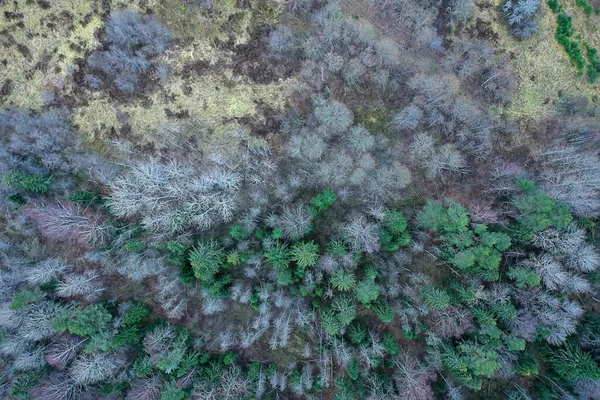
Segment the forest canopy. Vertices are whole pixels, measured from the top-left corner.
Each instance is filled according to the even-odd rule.
[[[0,3],[0,397],[10,399],[71,400],[329,399],[333,400],[600,399],[600,250],[596,237],[600,211],[600,109],[598,98],[600,1],[592,0],[336,0],[161,0],[47,1],[13,0]]]

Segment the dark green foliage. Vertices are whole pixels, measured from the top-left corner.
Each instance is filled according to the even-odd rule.
[[[560,4],[559,0],[548,0],[548,4],[550,8],[554,13],[558,13],[562,11],[564,5]]]
[[[189,247],[181,243],[175,241],[171,241],[167,243],[167,249],[169,253],[167,260],[178,268],[180,277],[183,283],[188,284],[194,283],[196,278],[190,261],[189,254]]]
[[[223,248],[219,246],[216,242],[212,241],[208,242],[198,242],[197,246],[193,248],[189,255],[189,260],[195,276],[197,278],[204,282],[211,282],[215,277],[225,266],[225,252]]]
[[[326,308],[321,312],[321,325],[324,331],[329,335],[333,336],[339,334],[343,324],[332,309]]]
[[[53,179],[53,175],[46,175],[28,174],[20,170],[14,170],[9,172],[2,177],[2,182],[14,189],[37,194],[44,194],[48,192],[50,184]]]
[[[473,390],[481,390],[483,382],[483,377],[491,377],[500,367],[498,360],[498,354],[488,346],[473,342],[463,342],[455,349],[448,347],[441,352],[441,357],[442,361],[446,367],[453,375],[456,380],[467,387]]]
[[[155,363],[155,367],[168,374],[172,374],[177,372],[180,366],[186,358],[187,349],[191,338],[188,329],[183,327],[176,327],[177,335],[171,343],[169,349],[161,354],[161,358]]]
[[[272,246],[265,252],[265,256],[266,260],[270,265],[276,269],[280,269],[287,268],[291,260],[291,255],[289,250],[287,244],[281,242],[277,242]]]
[[[19,371],[15,374],[13,387],[12,388],[10,399],[31,399],[31,391],[36,385],[50,374],[51,370],[48,366],[46,366],[40,370],[26,371]]]
[[[455,267],[462,271],[476,276],[481,279],[489,281],[497,280],[499,276],[498,270],[502,259],[502,252],[510,247],[511,241],[509,236],[500,232],[489,232],[486,224],[470,224],[470,219],[464,207],[450,199],[445,201],[446,206],[438,202],[428,201],[425,208],[418,217],[420,225],[439,234],[440,238],[444,245],[442,256],[446,259]]]
[[[583,0],[577,0],[576,5],[584,10],[584,12],[588,17],[592,14],[594,10],[593,6],[588,3],[587,1]]]
[[[389,303],[380,300],[375,304],[373,308],[379,319],[382,323],[391,323],[394,318],[394,313]]]
[[[342,240],[340,239],[331,239],[327,245],[327,250],[331,255],[332,256],[336,258],[340,258],[344,256],[348,253],[348,247],[346,243]]]
[[[51,280],[47,282],[40,285],[39,284],[39,289],[47,294],[51,294],[55,292],[58,281],[55,279],[51,279]]]
[[[432,287],[428,287],[422,290],[421,297],[427,307],[433,310],[438,310],[446,308],[450,306],[450,295],[442,288]]]
[[[337,196],[335,192],[329,189],[324,190],[324,191],[313,198],[311,200],[309,209],[311,214],[314,218],[328,209],[336,202]]]
[[[572,339],[565,342],[564,346],[553,348],[546,346],[540,352],[544,360],[549,363],[554,370],[562,379],[567,380],[582,378],[600,379],[600,368],[590,353],[582,350],[576,342]]]
[[[231,226],[229,233],[230,233],[231,238],[239,240],[245,240],[249,238],[250,238],[250,233],[246,232],[242,225],[238,224]]]
[[[508,272],[508,277],[514,280],[517,287],[521,288],[530,287],[528,288],[540,286],[541,282],[541,278],[534,269],[522,267],[511,267]]]
[[[424,209],[418,216],[418,222],[421,227],[428,229],[440,234],[440,236],[454,234],[463,234],[469,231],[468,227],[470,220],[466,210],[461,204],[447,198],[445,202],[446,208],[442,203],[430,200],[428,200]]]
[[[347,369],[348,376],[353,380],[357,380],[359,376],[360,369],[360,365],[356,358],[353,358],[349,363]]]
[[[357,344],[361,344],[367,339],[368,331],[365,325],[357,321],[355,321],[348,327],[347,332],[349,337],[352,343]]]
[[[591,83],[595,83],[600,75],[600,61],[598,58],[598,50],[590,45],[590,44],[584,41],[584,46],[586,50],[586,56],[588,60],[588,78]]]
[[[274,268],[277,276],[277,283],[282,286],[291,285],[294,281],[294,277],[292,271],[288,268],[292,257],[286,243],[280,242],[278,241],[267,250],[266,249],[265,256],[266,262]]]
[[[225,366],[233,365],[237,362],[237,358],[238,356],[236,352],[230,351],[231,352],[227,352],[223,357],[222,361]]]
[[[90,305],[82,309],[73,309],[65,311],[61,313],[52,319],[52,325],[55,330],[59,332],[63,332],[67,330],[71,333],[82,337],[91,336],[107,330],[112,319],[112,314],[100,303]]]
[[[519,211],[519,215],[517,218],[519,225],[516,232],[518,238],[522,240],[530,240],[536,233],[548,228],[553,227],[559,229],[564,229],[573,219],[566,204],[553,199],[542,190],[537,187],[534,182],[523,178],[517,178],[516,182],[523,194],[514,197],[512,202]]]
[[[12,302],[9,307],[10,309],[15,311],[20,310],[27,307],[41,298],[44,294],[37,290],[35,291],[24,291],[19,293],[14,297]]]
[[[146,243],[140,240],[133,239],[126,242],[124,247],[126,251],[133,253],[140,253],[147,249]]]
[[[382,343],[383,344],[387,352],[390,356],[394,357],[398,355],[400,351],[400,347],[396,338],[393,334],[387,331],[383,332]]]
[[[126,311],[122,318],[122,324],[128,326],[134,325],[140,323],[150,315],[151,309],[148,305],[140,302],[138,302],[132,307]]]
[[[13,194],[6,196],[6,200],[14,204],[18,207],[17,208],[22,206],[26,204],[26,201],[24,197],[19,193],[15,193]]]
[[[572,17],[563,12],[557,15],[557,26],[555,36],[556,40],[562,45],[572,62],[581,74],[585,65],[585,61],[580,43],[573,39],[573,37],[575,30],[572,25]]]
[[[391,210],[386,212],[385,216],[381,224],[380,231],[380,241],[385,251],[395,251],[402,247],[406,246],[410,244],[411,238],[410,234],[407,229],[407,222],[404,215],[401,211]]]
[[[200,357],[198,351],[193,351],[185,355],[185,356],[179,365],[175,373],[175,377],[182,377],[194,368],[199,365]]]
[[[101,197],[95,193],[87,191],[79,191],[72,193],[68,196],[68,200],[83,207],[91,207],[101,205],[102,201]]]
[[[527,349],[520,354],[516,366],[516,372],[521,375],[528,376],[537,375],[539,371],[539,363],[536,357],[532,354],[530,350]]]
[[[343,296],[336,297],[332,303],[332,308],[338,321],[339,321],[341,325],[346,326],[352,322],[356,316],[357,310],[357,306],[356,301],[354,298],[347,295],[341,295]]]
[[[178,387],[176,381],[173,380],[168,382],[165,386],[161,395],[161,400],[182,400],[188,397],[185,390]]]

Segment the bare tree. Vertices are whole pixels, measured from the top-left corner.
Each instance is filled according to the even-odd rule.
[[[67,264],[62,260],[58,258],[52,258],[41,262],[27,270],[27,280],[30,284],[35,285],[39,285],[50,281],[50,280],[58,278],[63,271],[67,268]]]
[[[65,370],[70,362],[73,361],[81,349],[85,341],[73,335],[68,335],[59,335],[54,337],[51,343],[46,350],[45,359],[48,364],[60,371]]]
[[[160,400],[163,387],[163,381],[160,376],[156,375],[151,376],[146,378],[136,379],[133,383],[131,388],[127,394],[126,400]]]
[[[69,369],[70,375],[76,384],[81,385],[91,385],[108,379],[115,376],[126,364],[126,359],[123,354],[117,353],[99,353],[101,354],[82,355],[74,361]]]
[[[57,284],[56,291],[57,295],[61,297],[75,297],[82,296],[91,301],[98,298],[105,290],[105,287],[99,275],[93,272],[88,272],[81,274],[73,274],[65,275],[61,281]]]
[[[543,170],[541,175],[543,188],[555,199],[565,202],[574,214],[583,217],[593,217],[600,214],[600,161],[596,153],[580,151],[572,146],[550,148],[539,156]]]
[[[348,236],[351,245],[355,251],[364,251],[368,253],[372,253],[378,251],[380,247],[379,238],[379,230],[378,225],[368,221],[364,216],[360,215],[349,219],[342,229],[343,233]]]
[[[208,167],[201,174],[191,167],[175,163],[163,164],[155,162],[145,162],[132,165],[126,174],[116,179],[111,185],[110,205],[114,213],[120,217],[127,218],[136,216],[142,218],[142,224],[150,231],[168,233],[174,233],[192,226],[202,229],[207,229],[216,223],[230,221],[237,206],[237,197],[241,182],[240,174],[229,168],[218,164]]]
[[[436,379],[436,373],[432,370],[421,365],[415,357],[406,354],[401,357],[393,360],[397,370],[394,376],[397,391],[399,391],[399,400],[428,400],[434,398],[433,391],[431,385]]]
[[[106,223],[107,217],[99,211],[88,209],[83,209],[69,202],[63,201],[46,204],[37,202],[31,202],[26,205],[25,210],[25,214],[36,221],[41,232],[44,236],[54,240],[73,242],[86,247],[93,247],[102,243],[106,238],[110,230],[110,226]]]

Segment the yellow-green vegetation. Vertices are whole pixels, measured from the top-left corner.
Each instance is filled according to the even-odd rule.
[[[0,57],[4,66],[0,72],[0,86],[12,86],[11,94],[0,99],[0,104],[35,109],[42,107],[42,89],[51,82],[49,76],[65,73],[75,68],[77,60],[81,59],[87,51],[95,47],[98,43],[94,33],[103,26],[97,3],[85,0],[55,0],[45,3],[20,0],[0,3],[0,6],[0,40],[2,51]]]
[[[526,40],[517,40],[510,34],[505,25],[493,12],[482,15],[491,25],[498,37],[495,47],[503,50],[513,58],[512,65],[518,79],[517,88],[513,99],[509,106],[501,111],[509,117],[526,121],[536,121],[556,112],[556,103],[561,95],[565,97],[575,97],[582,96],[591,100],[598,92],[598,87],[587,82],[586,77],[578,75],[577,69],[573,67],[568,56],[555,38],[556,24],[556,17],[548,8],[547,3],[543,1],[539,24],[539,33]],[[569,13],[573,15],[573,24],[583,31],[588,24],[588,17],[578,7],[569,5]],[[586,40],[597,47],[600,43],[597,31],[594,35],[585,36]],[[504,2],[496,0],[494,5],[498,6]],[[590,16],[589,20],[598,19],[598,16]]]
[[[236,44],[243,44],[249,40],[254,29],[261,26],[277,24],[283,9],[283,2],[279,0],[251,0],[243,7],[239,7],[239,2],[235,0],[217,0],[211,8],[207,8],[189,4],[190,2],[179,0],[153,0],[149,2],[149,6],[162,22],[171,28],[175,33],[188,41],[196,42],[200,40],[227,42],[231,40]]]
[[[237,76],[229,69],[219,75],[213,74],[187,79],[173,78],[172,82],[166,85],[165,92],[155,92],[146,99],[137,100],[121,105],[112,101],[104,94],[94,94],[87,104],[78,108],[74,114],[74,120],[85,142],[100,150],[99,144],[115,137],[111,137],[111,132],[119,133],[125,124],[130,125],[135,145],[153,144],[157,150],[177,146],[191,139],[195,142],[202,143],[203,151],[227,153],[235,150],[234,144],[238,143],[242,138],[236,133],[238,125],[235,120],[245,117],[252,117],[256,121],[264,121],[264,116],[258,108],[259,103],[274,110],[283,111],[293,82],[289,80],[267,84],[254,84],[247,77]],[[183,122],[175,118],[169,118],[168,113],[186,113],[190,119]]]

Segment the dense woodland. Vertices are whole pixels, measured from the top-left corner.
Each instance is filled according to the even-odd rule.
[[[600,213],[600,115],[599,0],[121,0],[0,0],[0,398],[14,399],[75,400],[325,399],[329,400],[600,399],[600,252],[596,230]]]

